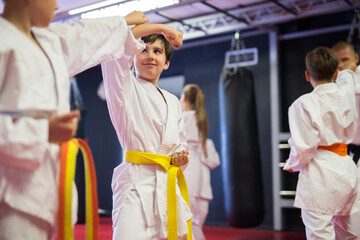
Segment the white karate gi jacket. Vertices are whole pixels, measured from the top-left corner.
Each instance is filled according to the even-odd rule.
[[[289,108],[289,122],[291,134],[289,141],[291,148],[290,155],[284,168],[285,170],[290,169],[294,171],[300,171],[297,187],[294,206],[319,213],[330,215],[348,215],[360,209],[360,202],[358,188],[359,181],[355,164],[349,156],[342,157],[330,151],[317,149],[319,145],[323,145],[327,146],[338,143],[343,143],[348,144],[353,140],[355,131],[357,116],[355,101],[355,88],[358,93],[359,87],[359,80],[354,73],[348,70],[340,72],[336,83],[323,84],[316,87],[313,91],[298,98]]]
[[[0,173],[0,203],[4,202],[14,208],[42,219],[54,226],[56,222],[58,201],[59,145],[48,143],[48,118],[56,114],[63,114],[69,111],[69,77],[74,75],[105,60],[117,58],[123,52],[118,50],[119,44],[127,33],[127,25],[123,17],[104,18],[95,20],[82,20],[71,25],[65,24],[51,24],[48,29],[38,28],[32,28],[33,33],[45,52],[46,55],[16,28],[6,20],[0,17],[0,34],[1,38],[0,51]]]
[[[359,118],[360,110],[360,94],[356,94],[356,105],[358,116],[356,125],[356,129],[354,138],[352,142],[351,143],[356,145],[360,145],[360,116]],[[360,76],[360,70],[358,67],[355,72],[355,75]]]
[[[179,100],[173,95],[164,90],[158,88],[150,82],[136,78],[130,70],[134,56],[139,53],[145,48],[145,44],[141,41],[136,40],[129,29],[123,40],[118,42],[119,48],[122,52],[122,57],[113,61],[102,63],[102,68],[106,99],[111,119],[121,145],[124,150],[129,150],[152,153],[170,156],[180,152],[186,148],[186,139]],[[114,171],[112,180],[113,200],[113,226],[121,226],[121,221],[128,221],[127,216],[120,220],[119,215],[123,204],[131,190],[136,190],[139,195],[147,226],[151,227],[157,224],[154,217],[158,214],[161,220],[160,233],[161,238],[167,238],[167,180],[168,174],[160,165],[139,165],[123,161]],[[177,188],[178,222],[178,235],[183,235],[187,233],[187,222],[192,216],[189,208]]]
[[[183,116],[187,139],[189,154],[190,158],[188,167],[186,168],[184,172],[188,186],[189,194],[196,197],[200,197],[209,201],[213,198],[210,177],[210,171],[220,165],[220,160],[219,155],[215,148],[212,140],[207,138],[206,145],[208,157],[205,157],[202,147],[201,143],[200,134],[197,125],[195,111],[184,111]]]

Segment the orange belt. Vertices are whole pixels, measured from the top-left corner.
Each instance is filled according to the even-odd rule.
[[[318,148],[319,149],[327,150],[339,155],[340,156],[347,156],[347,144],[339,143],[328,146],[323,146],[319,145]]]

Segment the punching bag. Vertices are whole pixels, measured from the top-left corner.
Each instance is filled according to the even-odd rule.
[[[222,169],[224,189],[224,196],[226,217],[229,224],[234,227],[241,228],[248,228],[255,227],[261,224],[264,218],[264,207],[263,188],[260,151],[258,136],[257,118],[254,92],[253,73],[247,68],[237,68],[233,69],[224,69],[219,81],[219,98],[221,142]]]

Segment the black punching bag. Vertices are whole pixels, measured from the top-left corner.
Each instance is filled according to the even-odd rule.
[[[239,228],[248,228],[255,227],[261,224],[264,218],[264,207],[263,188],[260,151],[258,136],[257,118],[254,92],[253,73],[247,68],[237,68],[233,69],[225,69],[220,77],[219,90],[219,98],[221,141],[222,170],[223,176],[225,209],[227,221],[231,226]]]

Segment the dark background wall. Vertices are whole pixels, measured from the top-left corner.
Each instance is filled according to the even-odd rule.
[[[113,170],[121,161],[121,149],[109,118],[106,105],[96,94],[98,86],[102,80],[101,70],[99,65],[76,76],[81,93],[87,110],[86,121],[86,132],[94,157],[97,173],[98,185],[99,207],[110,214],[112,206],[111,179]],[[230,39],[216,43],[196,45],[192,47],[186,47],[186,42],[183,49],[175,52],[169,70],[163,72],[162,77],[180,75],[185,75],[185,83],[196,83],[202,88],[206,98],[207,111],[210,123],[209,137],[212,138],[218,151],[220,152],[220,138],[218,92],[219,77],[224,63],[225,52],[230,49]],[[257,65],[250,67],[254,74],[254,78],[261,156],[264,189],[265,217],[263,224],[258,228],[267,229],[272,229],[272,191],[271,160],[270,81],[268,33],[244,38],[246,48],[257,47],[259,51],[259,61]],[[288,132],[287,109],[294,100],[302,94],[311,91],[311,86],[307,84],[303,76],[305,68],[304,59],[307,52],[320,45],[329,47],[337,41],[346,39],[347,31],[304,37],[291,40],[279,40],[280,73],[281,127],[282,131]],[[343,24],[350,24],[352,17],[352,11],[340,14],[330,15],[325,17],[309,19],[278,25],[280,35],[312,29],[333,26]],[[211,225],[227,225],[224,209],[222,174],[221,166],[211,172],[214,199],[210,204],[210,210],[206,224]],[[299,215],[299,211],[295,209],[290,209],[284,213],[287,224],[286,230],[304,231]]]

